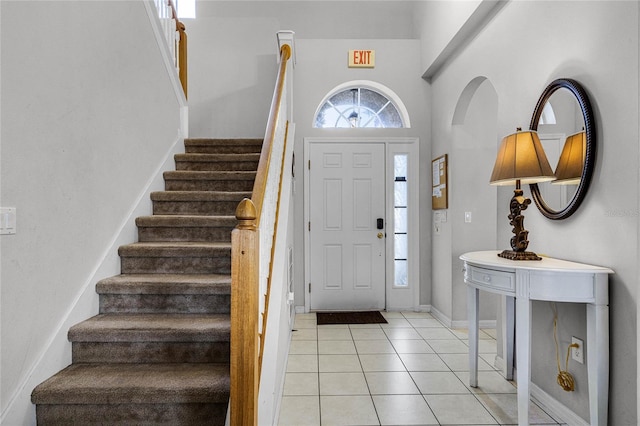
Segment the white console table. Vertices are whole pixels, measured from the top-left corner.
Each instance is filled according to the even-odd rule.
[[[507,379],[513,379],[514,305],[515,297],[515,336],[516,334],[518,425],[529,425],[529,409],[531,366],[531,300],[580,303],[586,303],[587,329],[587,363],[590,410],[590,421],[592,425],[606,425],[608,412],[609,346],[608,277],[613,271],[607,268],[548,258],[537,261],[515,261],[497,257],[498,251],[480,251],[463,254],[460,259],[464,261],[464,278],[468,288],[468,300],[470,385],[477,388],[478,344],[478,298],[479,290],[500,294],[507,297],[506,326],[506,351],[505,358]]]

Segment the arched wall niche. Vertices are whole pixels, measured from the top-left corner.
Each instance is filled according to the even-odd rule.
[[[446,151],[433,153],[434,157],[447,153],[449,165],[449,208],[447,212],[447,223],[441,223],[440,235],[434,238],[434,253],[443,252],[448,253],[449,261],[440,265],[434,260],[434,291],[433,300],[446,304],[443,308],[435,307],[444,313],[448,311],[453,324],[466,321],[466,288],[459,256],[466,252],[496,248],[497,220],[497,189],[488,184],[497,149],[498,95],[492,83],[486,77],[480,76],[469,81],[460,94],[456,103],[450,127],[450,144]],[[480,320],[493,323],[497,320],[498,298],[491,295],[480,300]]]

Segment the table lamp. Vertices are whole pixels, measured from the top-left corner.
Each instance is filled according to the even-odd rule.
[[[535,253],[526,251],[528,244],[528,231],[523,227],[524,216],[520,213],[526,209],[531,202],[529,198],[524,197],[520,184],[529,184],[555,180],[555,176],[550,166],[536,131],[522,131],[519,127],[516,133],[504,137],[501,143],[489,184],[502,186],[515,184],[514,195],[510,201],[510,214],[508,215],[514,236],[510,240],[511,250],[503,250],[498,256],[513,260],[541,260]]]

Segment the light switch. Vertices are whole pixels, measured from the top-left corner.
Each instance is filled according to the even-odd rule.
[[[465,223],[471,223],[472,221],[472,212],[465,212]]]
[[[16,233],[16,207],[10,207],[8,208],[0,208],[0,235],[8,235]]]

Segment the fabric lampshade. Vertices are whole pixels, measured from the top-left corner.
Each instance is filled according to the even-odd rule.
[[[583,131],[567,137],[555,172],[556,180],[552,182],[553,184],[568,185],[575,185],[580,183],[581,178],[586,155],[586,133]]]
[[[490,184],[495,185],[515,185],[518,180],[523,184],[529,184],[554,180],[555,176],[542,147],[539,137],[535,131],[519,131],[515,133],[507,136],[502,140],[490,180]]]

